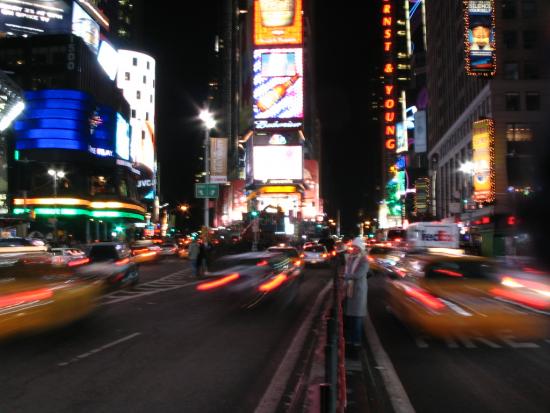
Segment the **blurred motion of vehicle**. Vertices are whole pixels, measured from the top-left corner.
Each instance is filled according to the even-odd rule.
[[[328,252],[324,245],[313,245],[304,247],[303,252],[303,259],[306,265],[326,265],[330,264],[332,257]]]
[[[367,258],[368,258],[370,265],[369,271],[373,273],[378,272],[383,272],[394,271],[396,265],[401,259],[404,255],[403,251],[390,247],[389,247],[384,244],[376,244],[371,248],[369,249]]]
[[[43,241],[39,240],[14,237],[12,238],[0,238],[0,254],[6,253],[33,252],[47,251],[47,247]]]
[[[209,280],[198,284],[196,288],[200,292],[217,291],[230,295],[230,302],[237,303],[240,307],[249,308],[253,307],[261,302],[275,300],[279,303],[286,304],[292,301],[296,295],[299,287],[299,273],[286,254],[277,252],[252,252],[225,256],[221,258],[214,263],[215,272],[209,274]]]
[[[180,247],[178,251],[178,256],[181,258],[188,258],[189,254],[189,244],[187,244]]]
[[[172,242],[166,242],[164,243],[159,245],[160,249],[160,256],[177,256],[178,254],[178,249],[179,249],[177,244]]]
[[[524,294],[526,298],[530,294],[539,294],[537,301],[530,299],[531,304],[538,303],[545,295],[548,300],[548,284],[538,292],[533,287],[499,275],[498,268],[488,259],[473,256],[437,254],[424,254],[422,255],[409,255],[404,262],[399,263],[397,277],[388,281],[388,300],[392,313],[403,322],[413,328],[437,337],[464,336],[497,336],[508,330],[517,337],[535,338],[544,337],[548,332],[548,318],[538,313],[537,305],[527,305],[528,300],[518,300],[515,296],[522,289],[532,289]],[[544,286],[540,284],[539,289]]]
[[[90,246],[88,252],[88,257],[91,263],[88,265],[81,267],[80,274],[95,274],[104,279],[108,287],[120,287],[128,285],[136,285],[139,281],[139,268],[132,258],[130,249],[125,243],[109,242],[100,242]]]
[[[130,246],[132,258],[132,261],[138,264],[156,262],[160,256],[161,248],[150,240],[140,240],[135,242]]]
[[[50,251],[53,256],[52,259],[52,264],[57,265],[66,265],[72,267],[86,264],[90,262],[90,259],[86,255],[86,254],[83,250],[76,248],[52,248]]]
[[[88,315],[94,310],[97,300],[103,291],[103,283],[96,279],[87,280],[80,277],[69,267],[57,267],[38,259],[37,255],[27,258],[23,256],[16,259],[1,257],[0,262],[0,340],[22,334],[33,333],[59,327],[80,319]]]
[[[297,249],[291,246],[285,245],[281,245],[277,246],[274,246],[267,249],[268,252],[279,253],[283,254],[290,259],[290,263],[294,266],[294,270],[297,271],[297,275],[301,275],[304,265],[304,261],[301,259],[300,254]]]

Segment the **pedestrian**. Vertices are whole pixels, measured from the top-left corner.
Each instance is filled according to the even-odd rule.
[[[194,274],[197,278],[200,274],[200,266],[202,258],[200,252],[201,247],[196,239],[193,239],[190,244],[188,248],[188,257],[191,262]]]
[[[345,313],[348,323],[348,341],[355,349],[361,345],[361,338],[363,330],[363,319],[367,314],[367,275],[369,268],[365,245],[362,237],[356,237],[352,242],[347,254],[344,275],[346,296],[345,307]]]

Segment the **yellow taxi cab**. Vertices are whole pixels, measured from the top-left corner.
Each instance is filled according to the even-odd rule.
[[[511,291],[510,282],[505,278],[500,277],[498,269],[489,259],[463,255],[427,254],[427,255],[408,255],[405,262],[401,262],[396,277],[388,280],[388,303],[393,314],[405,324],[415,329],[436,337],[469,336],[500,336],[505,330],[518,337],[539,338],[544,337],[549,331],[548,319],[541,315],[537,308],[526,306],[524,302],[503,300],[503,291]]]
[[[369,271],[373,272],[378,272],[383,273],[388,271],[388,269],[394,267],[402,258],[406,254],[402,251],[387,245],[378,243],[372,246],[368,251],[367,259],[368,259],[370,266]]]
[[[104,283],[100,280],[91,278],[87,279],[78,278],[68,267],[58,267],[38,261],[36,257],[31,261],[24,261],[20,259],[3,259],[0,265],[0,339],[5,339],[21,334],[34,333],[59,327],[80,319],[90,314],[95,308],[97,300],[104,290]]]
[[[132,258],[133,261],[138,264],[156,262],[160,257],[161,248],[157,244],[150,240],[138,240],[130,246]]]

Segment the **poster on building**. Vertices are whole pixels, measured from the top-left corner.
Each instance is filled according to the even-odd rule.
[[[473,182],[474,190],[473,199],[477,202],[481,203],[492,202],[494,199],[494,188],[495,184],[494,175],[494,125],[492,119],[485,119],[473,123],[473,129],[472,145],[473,151]]]
[[[260,49],[254,51],[254,77],[253,81],[254,117],[256,121],[263,120],[272,122],[274,127],[282,127],[280,120],[303,120],[303,56],[302,49],[294,48],[292,49]]]
[[[407,152],[408,150],[408,135],[403,122],[400,122],[396,124],[396,153],[400,153]]]
[[[414,113],[414,153],[425,153],[427,150],[427,141],[426,118],[426,111],[422,110],[418,110],[418,111]]]
[[[303,40],[302,7],[302,0],[254,0],[254,44],[258,46],[289,45],[301,45]]]
[[[465,28],[466,66],[467,74],[475,76],[493,76],[496,70],[495,47],[495,31],[494,0],[470,0],[465,2]]]
[[[227,183],[227,165],[228,143],[228,138],[210,138],[210,183]]]

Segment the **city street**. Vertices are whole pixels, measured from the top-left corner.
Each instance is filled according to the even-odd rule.
[[[550,406],[550,396],[547,385],[550,381],[550,337],[544,340],[531,341],[519,340],[505,334],[498,340],[477,339],[473,340],[440,341],[410,333],[387,311],[383,295],[384,278],[380,275],[369,279],[369,303],[370,317],[382,344],[413,407],[418,412],[465,412],[469,411],[498,412],[547,412]],[[381,366],[370,366],[375,371]]]
[[[308,269],[296,300],[286,309],[277,312],[268,307],[249,310],[236,309],[232,304],[210,293],[198,293],[194,287],[198,281],[192,276],[187,261],[167,260],[157,264],[142,266],[141,282],[135,289],[112,293],[103,298],[97,315],[81,323],[52,333],[16,340],[0,345],[0,363],[2,370],[0,377],[0,412],[88,412],[117,411],[148,412],[152,411],[175,412],[253,412],[281,369],[282,360],[320,294],[329,285],[330,271],[326,269]],[[314,326],[318,317],[313,317]]]

